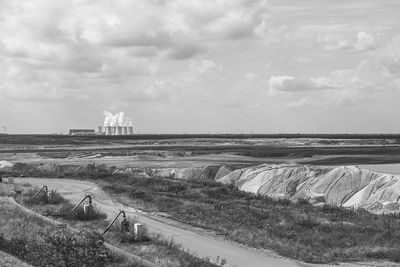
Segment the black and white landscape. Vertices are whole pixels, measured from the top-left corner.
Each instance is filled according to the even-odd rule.
[[[0,0],[0,266],[239,266],[400,266],[400,126],[398,122],[400,91],[400,2],[396,0],[59,0]]]

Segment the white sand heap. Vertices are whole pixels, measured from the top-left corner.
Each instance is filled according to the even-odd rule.
[[[278,198],[286,198],[296,202],[299,199],[307,199],[311,203],[316,205],[325,203],[335,205],[341,205],[345,207],[365,208],[370,211],[379,213],[386,212],[400,212],[400,176],[397,176],[373,172],[353,166],[331,167],[290,166],[272,165],[263,165],[259,166],[236,170],[225,176],[221,177],[218,181],[226,184],[234,183],[241,190],[257,194]]]
[[[10,162],[6,161],[0,161],[0,170],[3,169],[7,168],[11,168],[14,164]]]

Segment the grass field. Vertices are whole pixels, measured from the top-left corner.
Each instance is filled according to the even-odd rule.
[[[107,216],[95,208],[89,217],[83,215],[83,210],[79,208],[76,212],[71,212],[72,205],[55,191],[54,198],[45,201],[44,194],[40,194],[36,199],[31,198],[40,190],[26,184],[22,194],[16,196],[14,192],[14,185],[0,184],[0,196],[14,196],[24,205],[40,214],[47,214],[51,217],[68,224],[81,231],[83,237],[78,238],[75,234],[59,230],[37,218],[32,218],[15,208],[0,202],[0,214],[5,215],[0,217],[0,249],[26,261],[35,266],[43,266],[47,264],[56,265],[47,260],[48,253],[40,253],[35,250],[26,256],[16,252],[22,250],[18,246],[27,246],[30,250],[32,245],[42,249],[52,250],[56,249],[55,254],[59,253],[59,257],[74,255],[66,251],[69,242],[76,242],[83,249],[98,240],[107,242],[162,266],[192,266],[217,267],[224,263],[223,258],[218,261],[200,258],[186,251],[180,246],[158,234],[148,233],[141,240],[137,240],[132,234],[132,232],[122,233],[118,221],[104,237],[100,237],[109,222],[105,220]],[[105,260],[106,266],[128,266],[123,260],[115,258],[112,262],[101,258],[98,260]],[[94,246],[99,251],[90,251],[87,253],[106,253],[103,248]],[[58,247],[45,247],[42,243],[48,241]],[[89,266],[104,266],[93,261]],[[63,246],[57,243],[62,241],[68,243]],[[73,262],[69,261],[67,266],[75,266]],[[13,228],[11,232],[4,229]],[[69,246],[67,250],[73,250]],[[135,223],[131,221],[131,226]],[[44,237],[38,239],[37,236]],[[37,239],[37,243],[32,242]]]
[[[3,251],[13,256],[34,266],[76,266],[85,264],[89,266],[128,266],[129,263],[114,255],[103,245],[101,237],[91,232],[82,232],[78,234],[72,232],[67,229],[61,230],[37,217],[28,214],[18,208],[13,206],[6,200],[0,198],[0,212],[2,215],[0,218],[0,227],[1,231],[0,238],[0,251]]]
[[[182,222],[213,230],[229,239],[257,248],[271,249],[284,256],[308,262],[319,263],[350,261],[378,260],[383,259],[400,263],[400,221],[398,217],[373,215],[362,210],[354,211],[332,206],[314,207],[310,205],[305,201],[295,204],[285,200],[279,201],[242,192],[233,187],[211,182],[179,181],[153,178],[147,179],[130,177],[110,180],[103,183],[104,189],[126,204],[149,211],[158,211],[170,213],[171,217]]]
[[[9,254],[0,251],[0,266],[5,267],[16,267],[14,266],[23,267],[28,267],[32,266],[14,257]]]

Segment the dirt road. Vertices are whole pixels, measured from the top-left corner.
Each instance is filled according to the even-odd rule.
[[[229,266],[263,267],[266,266],[276,267],[297,266],[306,266],[306,264],[300,264],[296,262],[271,256],[263,253],[254,249],[248,248],[238,244],[224,240],[202,230],[175,222],[166,218],[158,217],[152,215],[121,204],[114,201],[93,182],[63,179],[22,178],[17,178],[14,182],[21,183],[28,183],[39,186],[47,185],[50,189],[55,189],[74,204],[80,201],[86,194],[90,194],[93,200],[95,205],[110,216],[115,216],[121,209],[125,211],[130,218],[134,217],[142,223],[146,225],[150,231],[157,232],[173,239],[177,243],[181,244],[190,251],[202,257],[209,257],[213,259],[220,257],[225,258]]]

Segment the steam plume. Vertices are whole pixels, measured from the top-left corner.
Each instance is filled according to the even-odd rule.
[[[124,112],[118,112],[114,114],[113,113],[108,111],[104,111],[104,127],[109,126],[132,126],[132,119],[128,117],[126,117]]]

